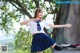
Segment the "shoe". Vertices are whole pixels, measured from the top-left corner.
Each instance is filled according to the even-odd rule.
[[[76,48],[76,46],[75,45],[71,45],[67,47]]]

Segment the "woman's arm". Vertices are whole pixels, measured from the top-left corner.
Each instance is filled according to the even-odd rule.
[[[29,20],[25,20],[20,23],[21,25],[25,25],[29,22],[34,20],[35,19],[31,19]]]
[[[61,25],[55,25],[49,24],[50,27],[54,28],[58,28],[67,27],[67,28],[71,27],[71,24],[67,24]]]
[[[38,18],[34,18],[36,19],[25,20],[20,23],[21,25],[25,25],[29,22],[32,21],[41,20]]]

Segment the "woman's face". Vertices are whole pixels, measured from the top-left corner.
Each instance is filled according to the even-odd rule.
[[[41,19],[43,15],[43,11],[42,11],[38,13],[38,18],[40,18]]]

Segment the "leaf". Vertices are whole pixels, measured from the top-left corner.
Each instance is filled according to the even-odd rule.
[[[0,9],[6,12],[7,12],[8,8],[7,9],[6,5],[3,5]]]

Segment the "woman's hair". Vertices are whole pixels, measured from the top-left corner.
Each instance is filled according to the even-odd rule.
[[[43,10],[41,8],[37,8],[35,12],[34,18],[37,18],[38,14]]]

